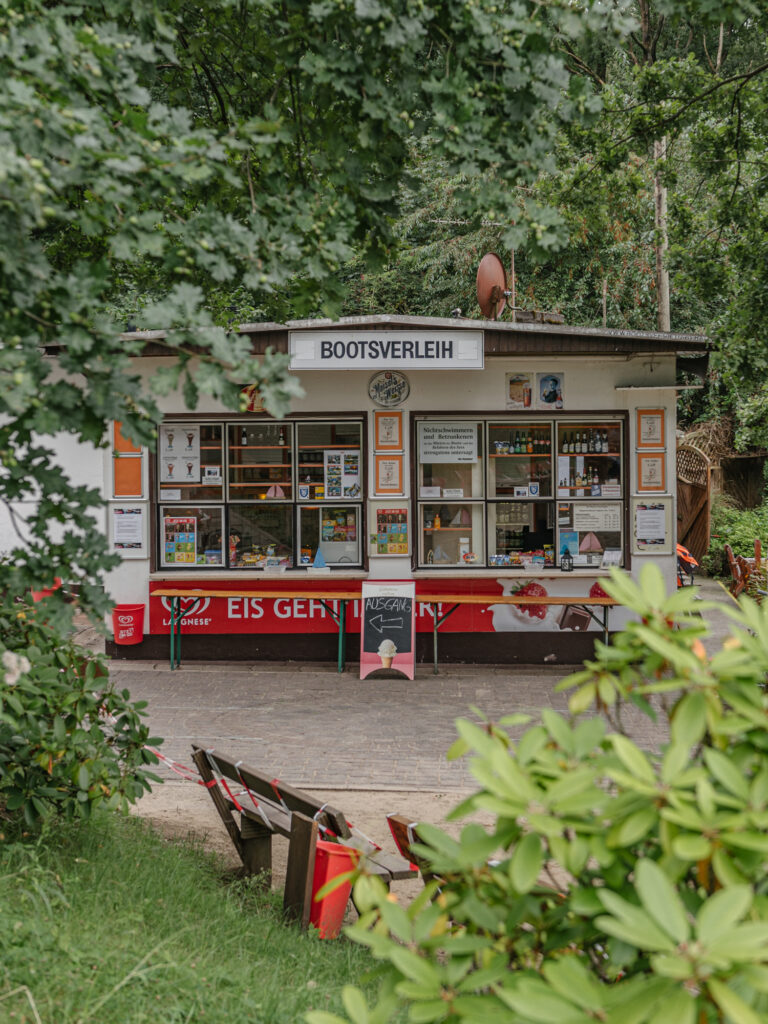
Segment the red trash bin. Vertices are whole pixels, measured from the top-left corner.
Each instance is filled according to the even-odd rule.
[[[341,874],[351,871],[357,866],[359,859],[359,851],[336,843],[318,840],[317,845],[313,878],[310,923],[319,929],[320,939],[333,939],[339,936],[351,890],[351,881],[347,880],[319,900],[315,899],[317,892],[327,883]]]
[[[34,603],[36,603],[51,595],[62,586],[62,579],[56,575],[52,586],[38,591],[34,590],[31,591],[31,595]]]
[[[115,643],[125,645],[137,644],[143,642],[143,629],[145,604],[123,604],[116,605],[112,612],[114,639]]]

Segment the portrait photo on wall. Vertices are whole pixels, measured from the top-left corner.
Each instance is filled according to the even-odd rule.
[[[564,408],[565,391],[564,386],[564,373],[547,372],[537,374],[537,387],[536,392],[538,408],[551,410]]]

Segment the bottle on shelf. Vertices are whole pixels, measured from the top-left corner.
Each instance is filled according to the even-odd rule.
[[[601,434],[599,430],[595,430],[595,453],[598,454],[602,453],[602,445]]]
[[[248,442],[247,431],[244,424],[241,431],[241,446],[247,446]]]
[[[602,451],[607,454],[609,450],[608,437],[607,431],[603,431],[602,438]]]
[[[533,452],[533,443],[532,436],[529,429],[527,437],[526,446],[526,450],[529,454]]]
[[[561,454],[568,454],[569,450],[568,436],[564,431],[562,435],[561,450]]]
[[[597,485],[599,483],[599,479],[597,469],[597,467],[593,467],[592,482],[593,485]]]
[[[439,513],[436,513],[433,520],[433,527],[436,531],[441,528],[441,521]]]
[[[284,429],[281,425],[279,433],[278,442],[279,446],[285,446],[285,434]]]

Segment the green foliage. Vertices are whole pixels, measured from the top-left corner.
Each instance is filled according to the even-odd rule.
[[[412,1021],[503,1021],[507,1024],[604,1021],[610,1024],[721,1021],[755,1022],[768,1020],[768,910],[764,890],[768,848],[768,744],[766,737],[768,650],[768,611],[745,598],[733,615],[739,629],[711,659],[701,643],[706,630],[694,592],[682,589],[667,597],[660,570],[648,563],[638,584],[616,569],[604,589],[638,615],[609,646],[598,643],[594,660],[558,685],[570,692],[570,719],[549,710],[515,741],[503,730],[460,720],[454,753],[467,750],[478,789],[451,814],[457,818],[477,810],[493,816],[493,826],[466,825],[456,841],[434,826],[422,828],[419,851],[439,878],[407,910],[391,904],[375,878],[360,878],[355,897],[366,909],[349,933],[385,965],[382,1000],[370,1010],[359,999],[346,1001],[347,1020],[387,1021],[393,1008],[406,1004]],[[643,750],[626,736],[622,717],[629,705],[668,724],[669,740],[658,750]],[[311,1024],[326,1024],[331,1018],[309,1014]]]
[[[0,844],[0,1020],[33,1023],[29,998],[46,1024],[122,1024],[126,1022],[245,1021],[294,1024],[312,1007],[341,1008],[340,990],[345,982],[360,984],[371,963],[367,953],[347,942],[324,942],[282,922],[280,895],[261,891],[255,879],[236,881],[223,877],[221,865],[194,839],[170,843],[151,831],[139,818],[112,818],[51,829],[35,842]]]
[[[142,722],[144,702],[131,702],[128,690],[115,691],[109,683],[105,658],[85,652],[46,620],[51,600],[33,606],[7,601],[0,603],[0,817],[35,827],[49,819],[89,818],[101,809],[125,809],[149,789],[149,781],[156,778],[147,766],[158,761],[144,746],[149,743],[157,745],[163,741],[150,738],[147,726]]]
[[[575,14],[568,0],[506,4],[449,0],[347,3],[332,0],[238,3],[131,0],[78,8],[27,0],[0,9],[0,50],[6,85],[0,97],[0,229],[5,240],[0,264],[0,501],[13,507],[19,543],[3,568],[0,587],[21,594],[27,586],[47,584],[55,574],[82,585],[81,606],[101,614],[104,596],[87,584],[115,564],[96,522],[97,493],[69,482],[47,440],[63,429],[74,440],[104,447],[108,421],[118,419],[131,440],[152,445],[159,413],[154,396],[178,387],[191,408],[203,393],[227,408],[238,409],[242,383],[258,383],[269,412],[282,416],[299,390],[282,355],[254,358],[248,341],[225,330],[242,315],[285,317],[340,310],[345,261],[387,251],[412,138],[428,139],[430,150],[456,184],[457,215],[499,223],[503,242],[516,245],[529,235],[534,252],[564,245],[562,217],[537,196],[518,191],[554,165],[554,143],[563,125],[593,120],[600,105],[588,81],[569,75],[561,44],[590,32],[618,40],[631,26],[624,4],[587,3]],[[141,340],[120,338],[116,317],[131,317],[142,327],[169,329],[162,343],[174,366],[153,376],[146,394],[130,360],[142,352]],[[25,520],[18,508],[25,502],[38,509]]]
[[[712,503],[711,516],[710,547],[702,562],[704,570],[712,575],[730,578],[730,572],[724,550],[724,544],[729,544],[737,556],[754,557],[754,540],[760,539],[763,551],[768,551],[768,501],[752,509],[742,509],[737,507],[724,496],[718,495]]]

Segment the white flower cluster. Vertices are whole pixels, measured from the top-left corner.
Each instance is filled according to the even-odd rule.
[[[3,670],[2,677],[5,684],[10,687],[16,685],[21,675],[30,671],[31,665],[27,657],[23,655],[19,655],[12,651],[6,650],[3,654],[1,659]]]

